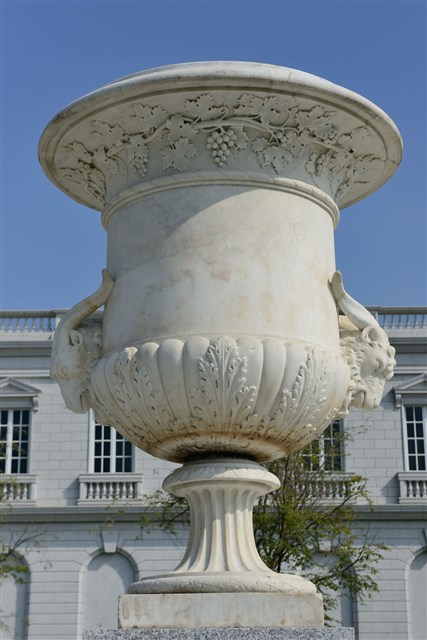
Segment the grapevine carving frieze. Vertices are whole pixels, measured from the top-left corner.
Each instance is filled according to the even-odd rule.
[[[191,160],[198,160],[194,167],[200,167],[200,154],[205,153],[213,170],[231,165],[240,153],[253,154],[262,169],[283,176],[292,161],[302,162],[306,174],[320,187],[326,179],[330,182],[334,197],[340,198],[354,183],[365,183],[367,174],[382,169],[383,161],[368,150],[372,147],[372,133],[363,125],[345,131],[338,123],[337,112],[320,105],[290,106],[285,97],[276,95],[264,96],[244,93],[231,105],[225,99],[206,94],[185,101],[180,112],[171,114],[162,106],[136,102],[123,109],[121,117],[114,123],[93,119],[88,132],[63,146],[60,172],[66,179],[79,185],[99,204],[105,204],[109,180],[117,176],[125,183],[134,183],[137,176],[144,177],[152,164],[160,171],[182,172],[194,169]]]

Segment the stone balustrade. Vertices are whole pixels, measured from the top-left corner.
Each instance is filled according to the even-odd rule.
[[[400,491],[399,504],[427,504],[427,471],[408,471],[406,472],[402,472],[398,474],[398,478],[400,487]]]
[[[18,505],[21,503],[27,507],[30,503],[35,503],[36,499],[37,475],[24,474],[20,475],[16,474],[17,475],[4,475],[0,476],[0,503],[13,503],[13,505]]]
[[[142,500],[142,475],[130,473],[98,473],[94,474],[83,474],[79,476],[79,483],[80,487],[79,494],[78,505],[92,505],[96,502],[127,502],[131,501]]]
[[[318,499],[323,502],[338,501],[344,500],[349,494],[351,490],[352,474],[338,473],[326,473],[323,477],[313,479],[309,486],[308,492],[310,497]]]
[[[16,311],[0,311],[0,331],[4,337],[20,335],[37,334],[52,334],[66,310],[61,309],[49,311],[42,310]],[[368,307],[382,328],[389,331],[427,330],[427,307]]]

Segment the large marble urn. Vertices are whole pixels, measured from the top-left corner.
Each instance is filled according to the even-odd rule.
[[[334,230],[339,221],[339,209],[363,198],[383,184],[397,168],[402,150],[397,128],[382,111],[362,97],[310,74],[275,66],[237,62],[208,62],[177,65],[146,71],[112,83],[70,105],[47,126],[40,143],[40,159],[46,173],[55,184],[78,202],[100,211],[108,237],[108,260],[100,290],[71,309],[57,330],[53,350],[52,376],[59,381],[67,406],[75,411],[95,410],[99,420],[115,427],[137,446],[157,457],[185,464],[165,481],[166,488],[190,499],[193,517],[189,548],[181,566],[171,576],[136,582],[131,592],[287,591],[292,577],[276,576],[263,565],[255,550],[250,520],[252,506],[257,497],[277,487],[277,480],[257,463],[279,458],[317,438],[335,417],[345,415],[351,405],[370,408],[379,404],[385,380],[393,374],[393,351],[374,318],[345,292],[340,274],[335,271]],[[291,590],[313,593],[314,586],[294,576]],[[103,324],[89,315],[104,304]]]

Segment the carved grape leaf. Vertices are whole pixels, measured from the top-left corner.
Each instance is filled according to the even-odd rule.
[[[293,157],[292,153],[285,148],[281,146],[268,146],[258,157],[262,156],[262,162],[261,162],[264,166],[269,165],[273,167],[275,171],[279,174],[283,172],[286,168],[288,164]]]
[[[68,150],[72,151],[76,159],[86,163],[90,164],[92,160],[92,155],[82,143],[77,141],[75,141],[64,147]]]
[[[257,153],[262,152],[268,147],[269,143],[269,142],[266,138],[262,137],[258,137],[253,141],[251,145],[251,149]]]
[[[187,120],[189,119],[177,114],[167,120],[166,124],[166,128],[169,130],[168,139],[171,144],[173,144],[181,138],[186,138],[190,140],[198,135],[198,130]]]
[[[161,150],[162,160],[162,169],[173,168],[179,171],[185,171],[188,166],[188,161],[197,154],[197,147],[187,139],[180,138],[174,145],[173,147],[166,147]]]
[[[219,118],[224,111],[225,107],[222,105],[216,105],[211,95],[207,94],[204,94],[193,100],[187,100],[185,103],[185,109],[192,117],[198,120],[213,120]]]
[[[93,162],[95,166],[103,172],[106,177],[110,177],[119,174],[120,168],[118,161],[113,157],[109,157],[105,151],[104,147],[98,147],[93,154]]]
[[[332,122],[331,118],[336,115],[334,111],[329,111],[318,105],[307,111],[301,110],[296,111],[294,115],[300,131],[302,139],[311,140],[316,139],[324,144],[329,145],[333,144],[337,136],[337,131]]]
[[[236,114],[242,116],[258,117],[263,125],[282,125],[286,123],[289,118],[290,114],[286,101],[278,96],[261,97],[250,94],[242,94],[235,109]]]
[[[97,144],[104,148],[106,148],[109,152],[119,150],[123,145],[124,132],[121,126],[117,124],[113,126],[103,121],[94,121],[91,123],[92,129],[92,133],[91,137],[95,140]]]
[[[234,146],[239,150],[248,148],[248,137],[244,130],[242,126],[234,126],[233,129],[234,134],[236,135],[236,139],[234,141]]]
[[[165,123],[169,115],[161,106],[154,106],[154,107],[138,103],[133,105],[135,115],[134,117],[144,132],[153,131]]]
[[[366,126],[356,128],[347,134],[342,134],[337,141],[339,145],[355,155],[364,155],[372,148],[372,135]]]

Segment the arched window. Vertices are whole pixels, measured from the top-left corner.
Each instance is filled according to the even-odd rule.
[[[84,597],[85,606],[84,621],[84,629],[106,629],[117,628],[118,622],[118,597],[126,592],[131,583],[136,579],[134,567],[128,558],[119,553],[103,553],[92,559],[86,570]]]
[[[28,614],[28,595],[29,573],[23,571],[16,580],[13,576],[10,576],[1,583],[1,619],[0,636],[2,640],[24,640],[27,638]],[[17,555],[16,560],[17,565],[27,567],[26,561],[22,557]]]
[[[409,569],[409,640],[419,640],[425,637],[427,620],[426,615],[427,591],[427,551],[424,551],[414,559]]]

